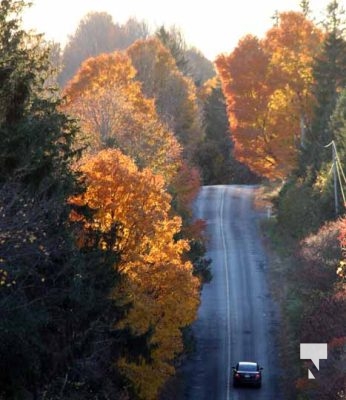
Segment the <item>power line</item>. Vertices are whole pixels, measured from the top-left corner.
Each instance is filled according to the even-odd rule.
[[[343,188],[341,181],[340,173],[340,169],[343,170],[340,167],[339,163],[337,161],[336,166],[337,174],[339,182],[341,194],[342,194],[343,201],[344,207],[346,203],[345,199],[345,196]]]
[[[332,167],[330,172],[333,171],[334,185],[334,192],[335,208],[335,212],[337,216],[339,213],[338,189],[339,185],[340,190],[343,201],[343,206],[346,207],[346,202],[345,193],[343,188],[343,184],[346,184],[346,177],[341,164],[340,160],[334,140],[327,145],[323,147],[327,148],[332,146],[333,156],[333,160]]]

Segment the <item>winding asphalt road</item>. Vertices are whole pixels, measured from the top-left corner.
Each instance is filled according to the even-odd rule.
[[[184,367],[184,400],[282,400],[279,386],[280,374],[277,361],[278,348],[275,343],[275,333],[277,329],[277,312],[269,294],[266,276],[266,257],[262,246],[258,228],[258,221],[264,214],[254,210],[252,204],[255,187],[251,186],[219,185],[221,186],[206,186],[202,188],[196,203],[195,216],[207,221],[208,251],[207,257],[212,258],[212,267],[213,279],[211,283],[204,286],[197,320],[193,326],[193,330],[196,341],[196,350]],[[264,366],[262,388],[232,388],[231,367],[241,360],[255,360]]]

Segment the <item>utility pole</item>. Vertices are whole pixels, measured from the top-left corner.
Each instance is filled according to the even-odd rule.
[[[334,195],[335,207],[335,211],[336,217],[339,213],[339,209],[338,194],[337,183],[338,185],[337,166],[337,160],[336,149],[334,141],[332,141],[333,161],[333,171],[334,191]]]
[[[340,215],[339,214],[339,208],[338,189],[338,182],[340,182],[341,193],[343,196],[343,191],[340,180],[338,174],[339,174],[338,167],[338,159],[336,147],[334,140],[332,140],[328,145],[324,146],[325,148],[332,147],[332,165],[333,175],[334,193],[335,213],[336,216]]]

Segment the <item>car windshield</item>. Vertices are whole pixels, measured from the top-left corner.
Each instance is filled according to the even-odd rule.
[[[252,363],[239,363],[239,370],[244,371],[256,371],[257,369],[257,365]]]

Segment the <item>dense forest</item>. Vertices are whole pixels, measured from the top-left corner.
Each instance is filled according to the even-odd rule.
[[[273,200],[277,214],[265,229],[285,250],[281,255],[288,267],[275,275],[283,288],[280,300],[283,314],[282,334],[290,339],[282,343],[282,364],[292,372],[284,382],[287,399],[345,400],[346,255],[346,228],[343,167],[346,162],[346,32],[346,21],[340,2],[333,0],[327,7],[323,25],[310,18],[309,0],[301,1],[301,12],[288,11],[275,15],[274,24],[262,39],[247,34],[232,52],[218,56],[213,65],[198,49],[188,46],[178,28],[162,26],[152,33],[145,22],[131,19],[121,26],[105,11],[86,14],[64,48],[58,43],[47,43],[43,36],[22,30],[21,16],[27,4],[25,0],[1,0],[0,27],[0,342],[0,400],[158,399],[191,341],[189,327],[196,317],[202,286],[212,279],[209,260],[205,256],[204,221],[193,219],[192,205],[201,185],[263,182],[281,188]],[[313,384],[304,378],[306,370],[298,369],[296,345],[317,340],[328,340],[330,376]]]
[[[203,221],[193,221],[191,205],[202,183],[230,179],[232,162],[225,101],[213,65],[196,49],[187,47],[178,29],[162,27],[150,34],[145,23],[131,19],[123,26],[115,24],[109,14],[95,12],[85,16],[64,50],[56,43],[46,43],[44,37],[22,30],[21,15],[27,5],[25,1],[3,0],[1,4],[0,41],[1,60],[0,73],[1,84],[0,231],[0,354],[0,399],[129,399],[156,399],[167,380],[174,374],[176,365],[187,344],[189,326],[195,319],[201,287],[211,279],[210,261],[204,257]],[[205,117],[207,109],[213,109],[212,116],[220,121],[213,128]],[[201,147],[212,146],[218,158],[201,153]],[[209,165],[202,171],[199,166],[201,158]]]

